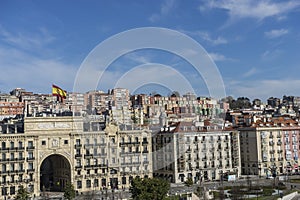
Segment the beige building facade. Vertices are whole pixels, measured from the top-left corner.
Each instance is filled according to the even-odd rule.
[[[38,196],[42,195],[44,191],[62,191],[67,182],[71,182],[78,193],[95,190],[128,188],[132,179],[137,176],[143,177],[152,177],[151,140],[151,131],[142,129],[136,130],[127,129],[121,130],[116,125],[110,124],[106,125],[102,122],[91,119],[86,120],[81,117],[30,117],[24,119],[24,128],[17,131],[4,131],[0,134],[1,146],[0,184],[1,190],[0,199],[8,199],[14,197],[21,184],[28,189],[32,196]],[[7,130],[7,126],[2,125],[2,129]]]
[[[240,133],[241,151],[242,174],[247,175],[271,176],[275,174],[285,174],[298,173],[299,157],[299,153],[300,127],[296,121],[282,118],[271,119],[264,122],[259,120],[250,127],[242,128],[239,129]]]
[[[192,179],[194,183],[198,183],[200,181],[219,180],[226,175],[233,175],[237,178],[240,173],[240,165],[238,132],[234,131],[216,130],[212,129],[208,130],[203,127],[197,127],[189,123],[184,123],[180,122],[173,126],[161,128],[163,129],[153,137],[153,158],[154,176],[165,178],[174,183],[184,183],[188,178]]]

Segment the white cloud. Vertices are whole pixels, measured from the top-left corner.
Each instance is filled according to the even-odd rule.
[[[269,0],[238,0],[240,1],[232,0],[215,0],[211,1],[207,1],[204,5],[200,6],[200,10],[202,11],[208,8],[216,8],[223,9],[227,10],[229,15],[232,20],[242,18],[252,18],[262,20],[268,17],[278,17],[282,18],[284,16],[289,12],[295,9],[300,6],[300,1],[295,0],[278,2],[273,1]]]
[[[221,54],[217,53],[209,53],[209,56],[215,61],[231,61],[235,60],[231,58],[228,58],[225,56]]]
[[[277,38],[283,35],[288,34],[289,31],[286,29],[275,29],[273,30],[272,30],[265,32],[265,36],[271,39],[276,38]]]
[[[132,52],[133,53],[126,54],[124,57],[130,60],[138,63],[142,63],[142,64],[151,62],[149,58],[147,56],[143,56],[138,53]]]
[[[162,4],[161,3],[160,11],[159,13],[155,13],[150,16],[149,19],[150,22],[155,22],[161,19],[161,17],[168,15],[175,6],[175,0],[164,0]]]
[[[26,50],[39,49],[52,42],[55,40],[55,37],[49,33],[47,29],[43,28],[39,28],[36,32],[32,33],[27,33],[23,32],[13,33],[8,31],[0,25],[0,36],[2,37],[2,41],[17,48],[20,48]]]
[[[192,36],[196,36],[201,38],[203,40],[208,42],[213,45],[227,44],[229,42],[226,39],[220,36],[219,36],[215,38],[212,37],[211,34],[205,31],[194,31],[178,30],[181,32]]]
[[[274,49],[270,50],[266,50],[261,56],[262,60],[269,61],[274,60],[281,56],[283,52],[283,50],[277,49]]]
[[[71,90],[73,85],[75,74],[77,70],[72,65],[66,64],[59,60],[51,59],[41,59],[14,49],[4,48],[0,47],[0,69],[1,73],[0,80],[0,88],[7,92],[16,87],[20,87],[36,92],[41,92],[47,91],[51,92],[51,84],[55,83],[67,90]]]
[[[243,74],[243,77],[249,77],[257,73],[259,71],[255,68],[251,68],[250,70]]]
[[[77,69],[70,64],[67,64],[55,57],[51,57],[53,50],[49,49],[47,46],[52,43],[55,39],[45,28],[39,28],[38,31],[30,34],[26,32],[11,32],[0,26],[0,74],[1,72],[0,81],[0,86],[1,90],[7,92],[16,87],[21,87],[34,92],[39,92],[41,93],[47,91],[51,92],[51,87],[52,83],[56,83],[65,89],[71,91]]]

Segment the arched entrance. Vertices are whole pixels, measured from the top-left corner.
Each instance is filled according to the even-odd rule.
[[[71,169],[70,164],[67,159],[63,156],[55,154],[56,155],[51,155],[46,158],[42,163],[40,167],[40,189],[41,191],[45,191],[62,192],[64,189],[65,185],[69,182],[71,182]]]

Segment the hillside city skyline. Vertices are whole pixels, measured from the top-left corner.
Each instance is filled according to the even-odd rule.
[[[290,95],[297,96],[298,92],[299,79],[297,75],[299,70],[299,51],[300,33],[298,24],[300,3],[295,0],[283,0],[275,1],[263,0],[234,2],[229,0],[215,1],[206,0],[185,2],[178,0],[163,0],[155,3],[149,2],[114,2],[92,1],[88,3],[79,2],[73,3],[66,2],[38,1],[32,0],[28,2],[10,1],[1,1],[0,12],[0,68],[4,75],[0,77],[0,87],[3,92],[7,92],[8,88],[16,88],[20,86],[36,92],[47,93],[53,82],[71,92],[80,67],[92,51],[99,45],[118,34],[145,27],[158,27],[176,31],[189,37],[202,46],[211,60],[215,63],[223,81],[227,96],[247,96],[251,99],[255,98],[266,99],[271,96],[280,97],[284,95]],[[204,80],[211,77],[203,77],[195,72],[192,65],[181,57],[170,52],[147,48],[129,52],[119,57],[111,63],[105,71],[103,83],[96,89],[103,90],[114,87],[115,81],[121,79],[127,72],[133,76],[127,83],[144,79],[149,83],[161,84],[166,80],[178,80],[183,77],[192,85],[198,95],[208,96],[207,86]],[[186,84],[180,81],[172,81],[172,87],[176,88],[181,93],[186,90]],[[184,49],[178,44],[178,49],[186,55],[193,56],[202,54],[189,48]],[[16,12],[21,13],[17,16],[10,14]],[[10,78],[11,73],[15,75],[14,79]],[[102,65],[95,65],[96,69]],[[119,16],[114,15],[119,12]]]
[[[188,91],[184,93],[180,93],[177,91],[176,90],[172,91],[169,90],[168,93],[160,93],[154,90],[145,92],[131,93],[130,94],[130,90],[129,89],[129,94],[132,95],[137,95],[142,94],[150,96],[152,96],[156,94],[166,97],[170,96],[175,93],[180,95],[181,96],[188,94],[193,94],[197,96],[195,97],[204,97],[211,98],[210,96],[200,95],[195,94],[192,92]],[[255,97],[252,99],[246,96],[233,96],[229,95],[224,97],[224,98],[229,97],[236,99],[244,97],[249,99],[250,101],[253,100],[258,99],[265,103],[266,103],[269,98],[279,98],[279,99],[285,96],[287,97],[289,96],[293,96],[298,97],[298,95],[294,95],[284,94],[280,96],[270,96],[265,99],[261,99],[257,97]],[[0,94],[10,94],[13,90],[18,89],[23,89],[28,92],[32,92],[34,94],[52,94],[51,89],[51,87],[48,88],[50,88],[48,92],[30,91],[26,90],[26,88],[22,87],[16,87],[18,88],[13,88],[9,89],[6,91],[0,89]],[[98,92],[107,93],[113,89],[115,88],[110,88],[106,90],[91,90],[81,93],[82,92],[70,91],[66,91],[68,95],[68,93],[79,93],[84,94],[90,92],[96,91]],[[219,99],[215,99],[218,100],[222,100],[223,98]],[[128,88],[124,88],[122,89],[126,89]],[[117,87],[120,88],[122,87]]]

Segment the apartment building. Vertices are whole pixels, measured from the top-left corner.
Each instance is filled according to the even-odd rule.
[[[220,180],[221,176],[227,174],[234,174],[239,177],[240,169],[238,132],[230,130],[221,130],[213,126],[200,127],[188,122],[180,122],[171,126],[162,128],[153,138],[153,166],[154,176],[165,178],[174,183],[180,183],[185,181],[190,177],[195,183],[197,182],[207,180]]]
[[[299,151],[300,127],[297,121],[286,117],[279,117],[277,118],[270,118],[256,121],[249,127],[239,128],[240,134],[241,152],[242,174],[249,175],[270,176],[275,170],[277,174],[290,173],[298,172],[299,158]]]
[[[43,191],[62,191],[66,183],[70,182],[74,184],[75,189],[78,193],[86,191],[105,189],[128,188],[132,179],[137,176],[144,177],[152,177],[151,140],[151,131],[142,129],[133,130],[121,128],[113,124],[108,124],[92,117],[87,118],[77,117],[57,117],[50,116],[46,117],[28,117],[23,120],[15,121],[11,121],[1,124],[0,184],[1,192],[0,199],[6,199],[13,198],[21,185],[28,189],[33,197],[43,195]]]
[[[131,103],[128,89],[120,88],[115,88],[109,93],[112,95],[112,99],[110,103],[110,108],[112,112],[112,117],[117,123],[129,125],[132,124],[131,113]]]

